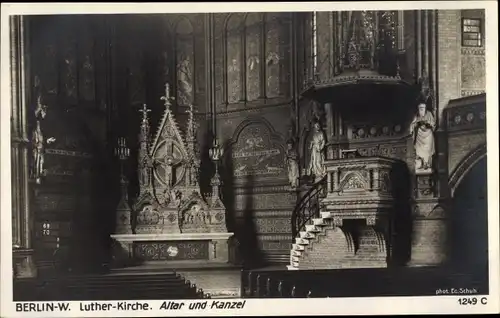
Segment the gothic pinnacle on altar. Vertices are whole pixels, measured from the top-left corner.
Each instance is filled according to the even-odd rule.
[[[165,96],[162,96],[160,99],[164,101],[165,109],[166,112],[170,112],[170,108],[172,104],[170,100],[174,100],[174,97],[171,97],[170,94],[169,84],[167,82],[165,85]]]
[[[147,108],[147,104],[143,104],[143,108],[138,111],[142,113],[141,129],[140,130],[139,142],[142,143],[148,144],[149,143],[150,135],[150,128],[148,114],[151,110]]]
[[[147,104],[144,104],[142,109],[138,110],[142,113],[142,119],[139,137],[139,141],[140,145],[139,149],[138,160],[139,167],[138,168],[139,176],[139,180],[141,187],[141,191],[152,185],[152,160],[149,154],[150,134],[150,128],[148,114],[151,110],[147,108]]]
[[[215,138],[213,144],[212,148],[209,149],[209,155],[215,166],[215,172],[211,180],[212,192],[212,206],[219,202],[222,204],[219,194],[219,189],[222,184],[218,168],[219,162],[223,155],[223,148],[219,144],[217,138]]]
[[[194,118],[194,106],[190,103],[189,109],[185,111],[189,114],[187,126],[186,137],[188,156],[189,165],[190,167],[189,178],[188,183],[193,186],[198,186],[199,160],[200,162],[198,155],[196,151],[197,150],[196,139],[196,124]]]
[[[196,144],[196,124],[194,118],[194,106],[190,103],[189,108],[186,112],[189,114],[186,137],[186,140],[188,144],[188,148],[190,151],[193,158],[196,158],[196,152],[195,154]]]
[[[127,178],[125,174],[125,163],[130,156],[130,150],[126,144],[126,139],[123,137],[118,138],[118,142],[117,146],[114,151],[115,156],[119,159],[120,163],[120,199],[118,204],[116,208],[116,233],[121,234],[132,233],[131,222],[131,209],[128,203],[128,187],[129,183]]]

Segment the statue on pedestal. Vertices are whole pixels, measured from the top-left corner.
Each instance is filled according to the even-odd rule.
[[[41,122],[46,116],[46,112],[47,106],[41,103],[41,96],[38,96],[37,103],[35,111],[36,125],[32,135],[32,154],[33,158],[31,175],[33,179],[35,179],[36,183],[40,185],[42,176],[44,176],[45,172],[44,165],[45,143],[49,144],[55,142],[55,138],[51,137],[45,140],[41,127]]]
[[[319,122],[314,122],[314,128],[315,130],[309,146],[310,154],[310,158],[309,165],[307,170],[307,174],[314,177],[317,182],[318,180],[325,176],[326,170],[324,164],[324,148],[326,144],[326,141],[324,133]]]
[[[141,163],[141,167],[139,169],[139,181],[141,186],[144,186],[149,187],[151,184],[151,172],[152,166],[151,159],[150,157],[146,155],[143,159]]]
[[[410,125],[410,132],[413,137],[413,142],[416,154],[415,165],[416,172],[432,172],[432,159],[435,152],[434,132],[436,124],[433,114],[427,110],[427,107],[425,103],[420,103],[418,106],[418,112],[414,117]]]

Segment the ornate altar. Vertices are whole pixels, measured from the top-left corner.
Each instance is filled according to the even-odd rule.
[[[219,195],[220,180],[217,168],[211,183],[212,193],[201,193],[198,177],[200,162],[195,136],[196,132],[192,105],[188,111],[189,119],[185,134],[180,130],[172,112],[167,83],[166,96],[161,99],[165,101],[165,109],[158,128],[151,140],[148,111],[145,104],[142,110],[142,119],[139,140],[138,167],[139,193],[131,208],[130,226],[131,233],[122,232],[110,236],[118,243],[115,258],[125,255],[130,259],[142,261],[161,261],[166,262],[186,261],[226,263],[231,260],[231,238],[234,234],[227,231],[225,209],[224,205]],[[216,166],[222,149],[215,144],[211,154]]]

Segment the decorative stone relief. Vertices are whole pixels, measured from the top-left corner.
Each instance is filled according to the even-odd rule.
[[[242,129],[238,136],[236,143],[232,147],[232,157],[234,169],[234,174],[236,178],[240,178],[250,175],[261,177],[277,177],[284,176],[286,172],[285,166],[285,160],[283,147],[274,140],[272,138],[270,130],[263,124],[256,123],[249,125]]]
[[[371,146],[363,145],[356,148],[358,152],[361,156],[366,157],[382,156],[392,158],[405,158],[407,152],[407,148],[405,144],[380,144],[376,146],[375,145]]]
[[[367,184],[363,177],[361,176],[357,173],[350,173],[345,177],[343,181],[341,181],[340,188],[341,191],[354,190],[362,190],[367,188]]]
[[[209,260],[209,252],[208,241],[201,241],[185,242],[175,241],[177,242],[153,243],[134,243],[134,251],[137,257],[142,259],[151,261],[154,260]]]
[[[463,96],[467,96],[474,95],[474,91],[478,94],[485,91],[486,85],[486,77],[484,48],[462,48],[462,59],[461,63],[462,67],[461,74],[461,88]]]
[[[362,124],[353,124],[348,126],[348,132],[353,140],[359,140],[375,138],[385,138],[390,137],[397,136],[401,135],[402,129],[402,125],[398,124],[376,125]]]
[[[460,107],[456,107],[450,108],[446,110],[447,122],[447,127],[449,131],[458,130],[462,131],[465,129],[472,129],[485,128],[486,124],[486,113],[484,104],[478,104],[476,105],[471,105]]]

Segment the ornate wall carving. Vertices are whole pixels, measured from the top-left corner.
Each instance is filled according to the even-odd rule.
[[[461,131],[479,129],[486,129],[486,113],[485,104],[480,105],[469,105],[461,107],[456,107],[450,108],[446,110],[446,115],[447,131]]]
[[[349,137],[355,140],[359,140],[379,138],[387,139],[389,137],[400,136],[402,132],[403,128],[401,124],[374,125],[366,124],[353,124],[348,127],[348,133]]]
[[[284,151],[283,146],[277,136],[273,136],[273,133],[265,123],[256,121],[241,124],[242,128],[238,131],[235,143],[231,147],[231,155],[235,178],[243,178],[247,176],[253,176],[257,178],[271,178],[275,179],[284,176],[286,170],[284,164]]]
[[[462,67],[461,72],[461,96],[468,96],[480,94],[485,92],[486,86],[485,52],[484,48],[467,48],[463,47],[461,51],[461,63]]]
[[[150,261],[159,260],[209,260],[209,241],[174,241],[176,242],[158,243],[147,242],[143,243],[134,243],[134,252],[139,258]]]
[[[408,151],[407,146],[405,140],[404,142],[400,142],[380,144],[361,144],[353,146],[358,152],[361,156],[365,156],[369,157],[374,156],[381,156],[398,159],[404,159],[406,156]]]

